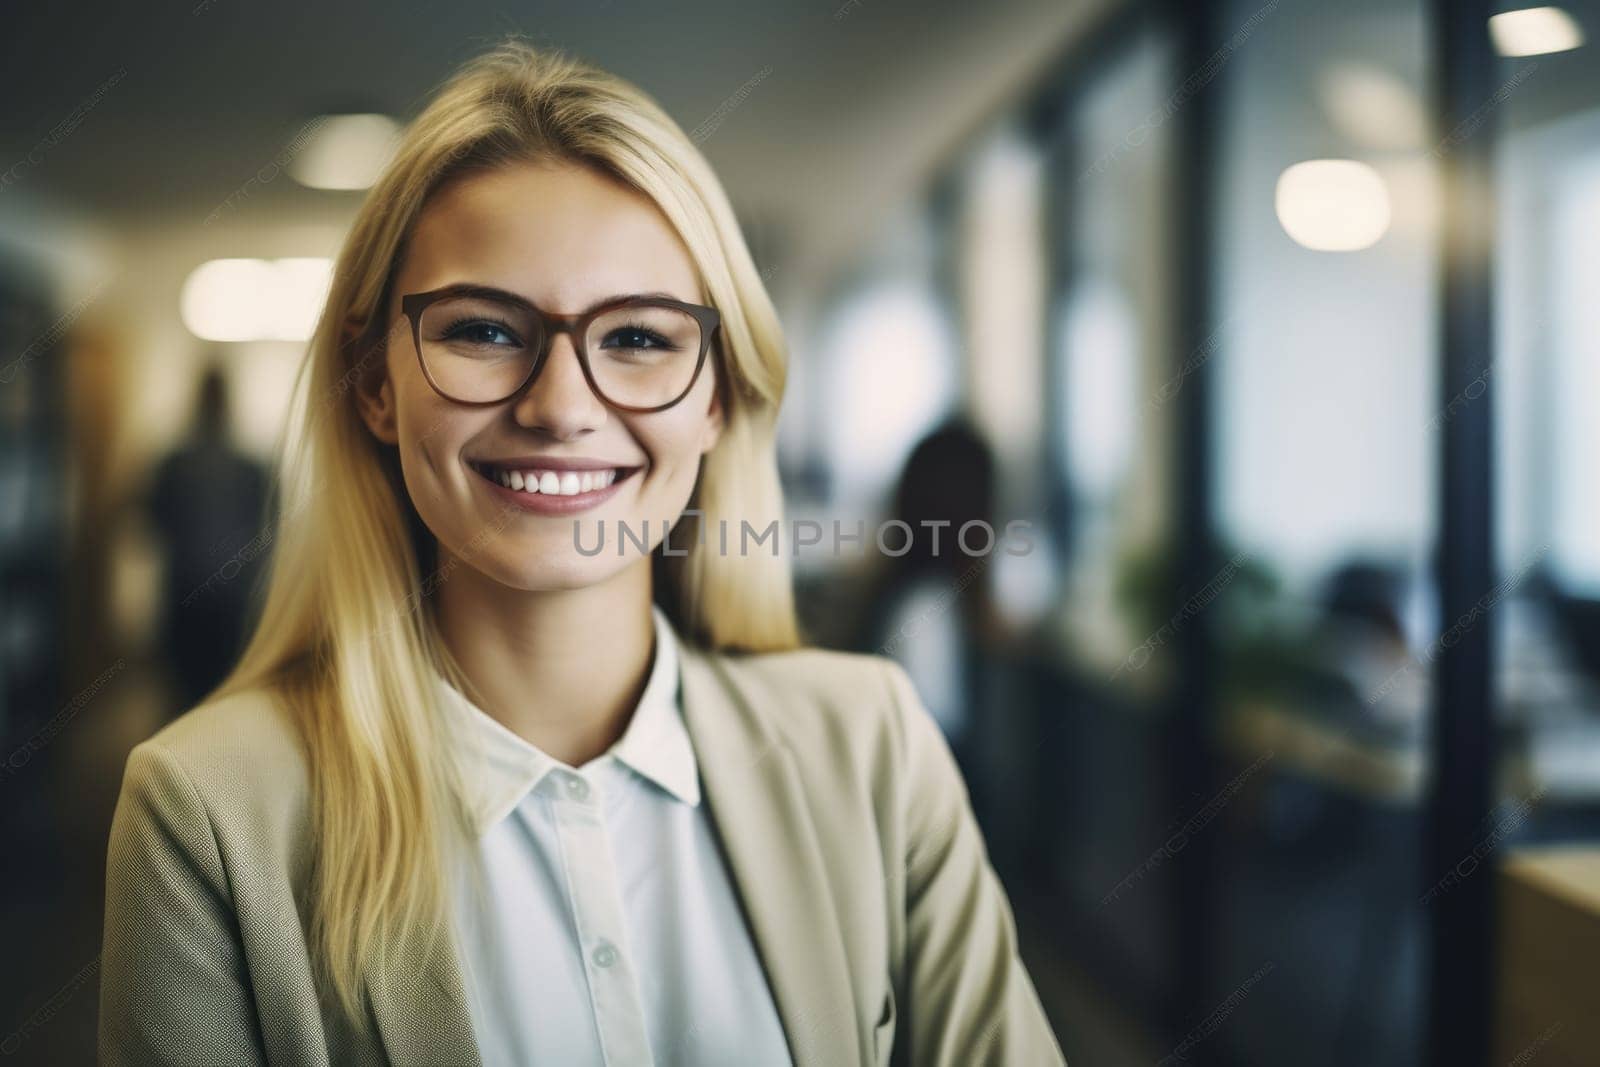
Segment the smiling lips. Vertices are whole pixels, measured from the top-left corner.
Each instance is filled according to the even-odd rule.
[[[574,496],[609,487],[620,476],[630,473],[634,468],[607,468],[590,470],[508,469],[482,463],[473,463],[473,468],[485,477],[510,490],[531,494],[551,496]]]

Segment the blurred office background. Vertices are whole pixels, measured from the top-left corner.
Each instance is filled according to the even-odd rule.
[[[345,5],[184,3],[8,9],[0,44],[0,692],[0,814],[4,827],[3,1052],[27,1063],[92,1061],[106,834],[127,751],[220,677],[250,618],[255,577],[271,548],[264,500],[290,385],[343,232],[394,132],[458,63],[509,32],[568,49],[635,80],[679,118],[725,181],[788,331],[794,363],[779,444],[792,518],[1029,523],[1032,551],[969,556],[807,551],[797,560],[803,617],[814,643],[890,654],[905,662],[963,765],[993,859],[1016,906],[1023,953],[1071,1063],[1369,1064],[1600,1063],[1600,270],[1600,2],[1567,0],[1559,8],[1376,0],[845,2]]]

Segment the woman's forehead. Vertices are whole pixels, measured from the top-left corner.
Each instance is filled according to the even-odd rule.
[[[421,290],[464,280],[504,288],[551,307],[577,307],[612,292],[666,291],[693,302],[703,299],[693,261],[671,224],[649,198],[589,169],[572,165],[515,164],[461,177],[440,190],[420,215],[407,248],[407,273],[415,275],[411,287]]]

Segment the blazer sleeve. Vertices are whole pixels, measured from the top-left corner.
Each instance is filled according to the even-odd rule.
[[[966,786],[945,739],[902,666],[885,659],[904,751],[905,765],[902,816],[905,821],[906,948],[904,1013],[908,1024],[898,1027],[897,1042],[906,1041],[908,1057],[895,1059],[918,1067],[947,1064],[1064,1065],[1065,1060],[1035,989],[1021,961],[1012,910],[989,858],[972,810]]]
[[[113,820],[108,847],[98,1036],[99,1061],[104,1065],[266,1064],[266,1060],[230,894],[213,826],[199,794],[175,757],[157,742],[147,739],[130,752]]]

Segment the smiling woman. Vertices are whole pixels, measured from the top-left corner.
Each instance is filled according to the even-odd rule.
[[[130,754],[109,845],[99,1044],[103,1063],[801,1063],[1061,1063],[1061,1054],[1017,952],[1015,926],[948,747],[902,669],[886,658],[800,647],[785,556],[715,554],[698,534],[703,519],[767,526],[783,513],[773,437],[787,366],[780,328],[722,188],[689,137],[638,88],[562,54],[510,42],[466,65],[410,126],[351,229],[301,374],[284,452],[277,553],[261,623],[224,684]],[[661,532],[630,553],[582,554],[572,527],[609,521]],[[669,530],[642,520],[679,515]]]

